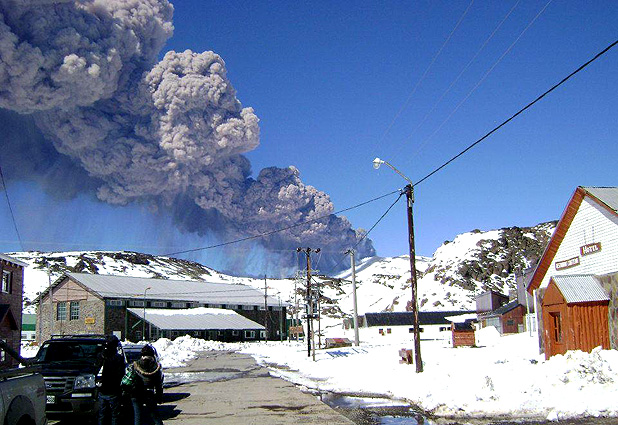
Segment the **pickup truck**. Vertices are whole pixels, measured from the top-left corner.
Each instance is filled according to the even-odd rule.
[[[102,353],[106,339],[105,335],[65,335],[63,336],[54,336],[42,344],[34,359],[34,364],[40,367],[46,386],[46,410],[48,417],[62,417],[80,415],[93,417],[98,410],[98,394],[97,383],[102,364]]]
[[[7,425],[46,425],[47,421],[45,413],[46,399],[45,384],[38,368],[30,366],[30,362],[24,359],[2,340],[0,340],[0,349],[15,358],[25,367],[21,368],[7,369],[0,371],[0,423]]]

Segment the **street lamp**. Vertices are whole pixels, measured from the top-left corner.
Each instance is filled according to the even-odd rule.
[[[418,314],[417,295],[417,285],[415,261],[414,229],[412,208],[414,201],[413,183],[409,178],[402,173],[390,163],[379,158],[374,158],[373,163],[374,168],[377,169],[383,164],[385,164],[406,180],[408,183],[405,188],[405,192],[407,200],[407,212],[409,235],[410,267],[411,273],[412,303],[412,308],[414,327],[414,340],[415,354],[416,372],[419,373],[423,372],[423,368],[421,356],[420,343],[420,331]]]
[[[150,286],[145,288],[143,298],[143,328],[142,337],[144,341],[146,340],[145,336],[146,318],[146,292],[152,288]]]

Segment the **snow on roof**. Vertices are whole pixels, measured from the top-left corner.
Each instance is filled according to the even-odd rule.
[[[252,305],[264,305],[264,293],[250,286],[239,284],[215,283],[200,281],[193,281],[107,275],[80,273],[66,273],[69,277],[87,287],[104,298],[132,298],[154,300],[189,301],[211,304]],[[268,296],[267,301],[269,306],[279,305],[280,299]],[[281,304],[288,306],[287,302]]]
[[[475,313],[467,313],[469,314],[464,314],[453,316],[449,316],[445,317],[445,319],[451,322],[456,323],[463,323],[470,320],[477,320],[477,314]]]
[[[29,265],[28,264],[17,259],[4,254],[1,254],[0,252],[0,259],[7,261],[7,262],[15,264],[22,267],[26,267]]]
[[[162,330],[264,330],[264,326],[242,316],[234,311],[223,309],[201,308],[195,308],[191,309],[145,309],[145,321]],[[136,308],[129,308],[128,311],[141,319],[144,319],[144,309]]]
[[[564,297],[567,303],[575,303],[601,301],[607,301],[610,299],[607,293],[597,280],[593,275],[564,275],[560,276],[553,276],[552,279]]]

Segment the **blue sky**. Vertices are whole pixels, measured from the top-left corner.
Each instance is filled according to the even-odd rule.
[[[388,160],[415,182],[469,145],[618,38],[618,2],[558,1],[487,1],[299,2],[189,1],[175,2],[174,35],[163,50],[215,51],[225,60],[229,77],[243,106],[252,106],[260,119],[261,145],[248,154],[254,174],[268,166],[297,166],[303,181],[329,194],[337,211],[403,187],[406,182],[386,167],[374,170],[371,162],[376,156]],[[618,46],[528,111],[449,166],[416,187],[415,220],[417,254],[430,256],[443,242],[469,230],[531,225],[558,218],[576,186],[616,186]],[[16,239],[5,198],[0,204],[0,214],[5,225],[0,247],[4,251],[27,249],[129,249],[157,254],[215,244],[215,238],[178,235],[169,222],[139,207],[114,207],[93,202],[83,196],[67,202],[49,198],[34,184],[12,181],[7,187],[24,247]],[[393,256],[408,253],[405,202],[400,202],[370,235],[379,256]],[[345,214],[355,227],[370,228],[396,198],[391,196]],[[447,94],[433,107],[512,8],[512,13]],[[216,251],[187,256],[217,266]],[[451,32],[468,7],[468,11],[455,31]],[[545,11],[521,34],[547,4]],[[517,41],[497,65],[497,60]]]

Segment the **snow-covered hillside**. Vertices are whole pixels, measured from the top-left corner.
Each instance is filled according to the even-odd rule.
[[[542,253],[556,225],[553,221],[528,228],[513,227],[485,232],[477,230],[459,235],[451,242],[445,242],[431,258],[417,257],[416,262],[420,310],[439,310],[474,309],[474,295],[492,288],[506,293],[515,287],[515,274],[535,263]],[[28,307],[37,294],[66,271],[159,278],[197,280],[249,285],[263,290],[266,282],[268,293],[302,309],[306,290],[302,270],[298,279],[257,279],[225,275],[203,265],[194,262],[131,252],[35,252],[16,252],[7,254],[31,265],[25,269],[25,308],[31,312],[33,307]],[[358,307],[359,313],[387,311],[405,311],[411,298],[409,255],[388,258],[372,257],[359,261],[356,268]],[[318,276],[313,280],[319,283],[322,295],[321,310],[326,318],[324,327],[338,327],[343,317],[350,317],[352,310],[351,270],[334,277]]]

